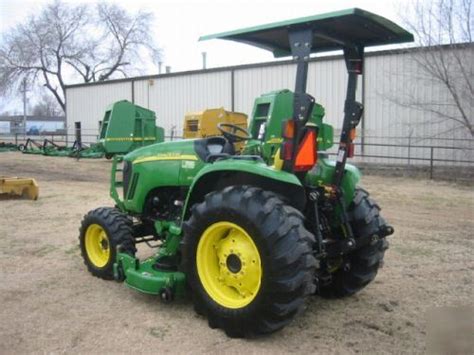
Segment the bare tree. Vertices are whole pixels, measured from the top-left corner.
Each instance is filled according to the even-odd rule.
[[[396,100],[398,104],[429,113],[434,117],[433,122],[447,120],[452,123],[451,131],[462,129],[474,137],[474,49],[473,38],[474,20],[472,4],[472,0],[442,0],[426,1],[417,0],[401,13],[407,28],[415,35],[415,39],[422,48],[413,51],[413,58],[417,64],[418,72],[413,73],[412,80],[425,81],[428,85],[436,84],[445,89],[445,93],[439,101],[426,101],[420,93],[408,93],[407,97]]]
[[[150,13],[140,11],[133,15],[117,5],[112,4],[84,5],[70,5],[57,0],[45,6],[41,12],[30,17],[27,21],[18,25],[2,36],[0,43],[0,91],[4,93],[12,92],[24,78],[35,83],[41,82],[55,98],[64,112],[65,108],[65,86],[78,80],[85,82],[103,81],[118,76],[124,76],[140,67],[146,61],[156,64],[160,57],[160,50],[151,34],[153,19]]]
[[[54,97],[50,95],[46,92],[42,92],[38,101],[31,109],[31,113],[33,116],[46,117],[56,117],[65,114]]]

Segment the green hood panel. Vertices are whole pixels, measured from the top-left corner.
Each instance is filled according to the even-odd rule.
[[[181,155],[195,155],[194,146],[194,140],[183,140],[179,141],[164,142],[155,144],[135,150],[124,157],[124,160],[135,162],[147,158],[151,159],[153,157],[161,158],[170,157],[177,157]]]

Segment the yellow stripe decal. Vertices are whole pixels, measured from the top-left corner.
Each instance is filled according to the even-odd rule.
[[[196,161],[199,159],[194,155],[158,155],[156,156],[151,156],[147,157],[139,158],[133,161],[133,164],[137,164],[146,162],[157,161],[166,161],[181,160],[185,160]]]
[[[154,141],[156,140],[155,137],[117,137],[115,138],[106,138],[105,140],[109,142],[116,142],[135,141]]]
[[[265,143],[270,144],[276,144],[284,142],[282,138],[278,138],[274,137],[276,138],[272,138],[266,141]]]

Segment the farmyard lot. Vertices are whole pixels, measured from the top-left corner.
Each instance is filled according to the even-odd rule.
[[[93,277],[87,272],[78,249],[78,228],[83,215],[89,210],[101,206],[112,206],[112,200],[108,197],[111,162],[103,160],[83,160],[23,155],[19,153],[0,153],[0,175],[35,177],[40,185],[39,201],[17,200],[0,200],[0,353],[37,352],[80,352],[84,353],[121,352],[240,352],[279,353],[316,351],[333,353],[380,352],[425,352],[428,329],[427,320],[434,307],[471,305],[473,297],[473,269],[474,193],[472,187],[448,183],[414,179],[365,176],[362,182],[383,208],[383,215],[395,227],[396,233],[389,238],[390,248],[387,252],[384,266],[374,282],[356,296],[334,301],[313,297],[308,300],[306,310],[287,327],[274,335],[250,340],[228,339],[222,331],[210,329],[205,319],[195,314],[188,299],[164,305],[155,297],[140,294],[116,282],[106,282]]]

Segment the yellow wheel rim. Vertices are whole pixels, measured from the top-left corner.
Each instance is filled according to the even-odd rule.
[[[106,232],[103,227],[97,224],[90,224],[86,231],[85,238],[85,247],[87,255],[91,263],[96,267],[101,268],[105,266],[108,262],[110,257],[110,247],[109,240],[107,236]]]
[[[198,275],[207,294],[217,303],[225,307],[235,309],[244,307],[252,302],[257,295],[260,288],[262,276],[262,266],[259,252],[253,240],[245,230],[234,223],[223,221],[210,225],[203,233],[198,244],[196,259]]]

